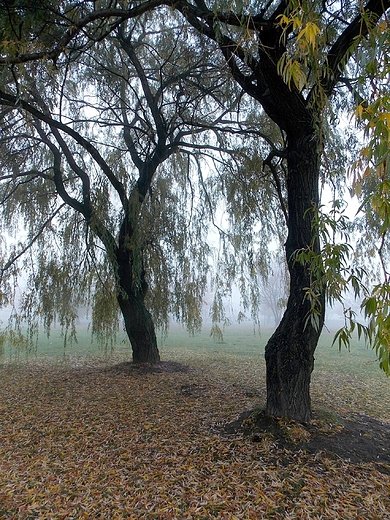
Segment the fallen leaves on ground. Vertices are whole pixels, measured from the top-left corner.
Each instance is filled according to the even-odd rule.
[[[223,435],[220,426],[257,405],[263,398],[239,370],[250,370],[256,380],[255,368],[233,365],[224,369],[218,362],[198,362],[193,359],[188,370],[164,370],[151,373],[141,370],[112,369],[92,360],[62,366],[50,362],[0,367],[0,519],[44,519],[222,519],[390,519],[390,474],[379,471],[374,463],[355,464],[323,452],[312,454],[298,448],[282,448],[272,435],[264,435],[255,443],[239,434]],[[299,436],[306,434],[298,428]]]

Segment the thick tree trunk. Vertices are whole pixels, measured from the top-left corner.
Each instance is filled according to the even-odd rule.
[[[308,422],[311,418],[310,381],[314,363],[314,353],[323,324],[324,316],[324,294],[319,294],[319,326],[315,328],[307,318],[310,308],[310,303],[305,297],[305,288],[310,287],[311,277],[310,268],[293,261],[291,255],[296,251],[310,246],[319,252],[319,242],[317,232],[312,225],[313,212],[311,210],[313,204],[318,205],[319,155],[318,140],[314,131],[309,130],[299,131],[299,124],[295,131],[288,135],[288,177],[287,181],[288,201],[288,236],[286,244],[286,253],[290,276],[290,293],[285,313],[278,327],[266,346],[265,350],[267,381],[267,402],[266,409],[269,414],[280,417],[286,417],[302,422]]]
[[[133,359],[133,363],[145,363],[156,364],[160,362],[160,358],[155,331],[154,325],[151,314],[147,309],[142,298],[136,297],[134,294],[118,295],[118,301],[124,319],[125,327],[128,336],[132,347]]]
[[[282,320],[266,346],[267,401],[266,410],[271,415],[293,419],[300,422],[309,422],[312,414],[311,409],[310,388],[311,376],[314,366],[314,353],[322,327],[322,318],[319,329],[314,328],[310,321],[306,323],[305,319],[309,307],[303,303],[303,282],[296,281],[291,287],[291,295],[288,301],[287,308]]]
[[[133,363],[144,363],[157,364],[160,362],[160,358],[153,320],[151,315],[145,305],[144,300],[148,287],[145,277],[145,272],[143,268],[143,253],[142,249],[131,249],[125,246],[117,252],[117,267],[118,281],[120,288],[117,298],[124,320],[126,331],[132,347]],[[136,265],[138,265],[138,269],[134,269],[134,258],[137,258]]]

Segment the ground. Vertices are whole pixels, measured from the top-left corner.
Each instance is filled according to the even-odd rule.
[[[375,463],[380,471],[390,474],[390,424],[382,422],[368,416],[357,414],[352,414],[346,418],[332,416],[334,424],[330,423],[323,417],[315,416],[310,424],[303,425],[288,421],[267,417],[263,411],[253,410],[244,413],[235,421],[224,426],[224,431],[228,433],[241,432],[245,436],[249,436],[253,442],[258,442],[265,436],[271,436],[281,447],[296,451],[303,450],[313,454],[324,452],[352,463],[370,462]]]
[[[244,411],[237,420],[223,425],[220,431],[230,434],[241,432],[243,436],[249,437],[253,442],[258,442],[265,436],[272,437],[281,447],[293,450],[304,450],[314,454],[325,451],[330,454],[354,463],[365,462],[377,463],[379,469],[390,474],[390,424],[362,414],[352,413],[345,417],[333,414],[315,413],[311,424],[303,425],[268,417],[262,410],[255,409],[248,411]],[[175,362],[164,362],[157,366],[143,365],[135,365],[125,362],[114,366],[111,370],[128,373],[188,372],[188,367]],[[203,389],[195,385],[184,385],[181,390],[183,395],[195,397],[200,397]]]
[[[0,516],[1,520],[62,519],[205,520],[209,519],[242,520],[390,520],[390,460],[384,437],[389,434],[390,422],[387,408],[377,407],[376,392],[386,396],[388,382],[342,375],[332,374],[333,387],[328,386],[329,373],[319,372],[312,387],[316,418],[310,426],[267,419],[260,411],[264,402],[264,369],[257,355],[236,355],[229,352],[179,349],[169,351],[171,361],[155,367],[135,366],[121,359],[69,359],[65,363],[46,360],[0,366]],[[341,380],[343,391],[335,401],[332,391]]]

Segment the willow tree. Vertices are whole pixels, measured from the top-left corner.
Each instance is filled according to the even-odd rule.
[[[317,216],[320,204],[319,187],[322,157],[326,148],[326,122],[332,118],[332,107],[337,104],[338,97],[347,91],[349,75],[357,52],[372,30],[390,7],[388,0],[372,0],[348,3],[291,1],[244,3],[208,2],[204,0],[179,1],[174,5],[197,30],[214,42],[229,66],[233,77],[248,95],[259,103],[259,109],[264,110],[285,135],[287,175],[285,186],[287,197],[287,237],[285,248],[290,278],[290,289],[286,310],[278,327],[266,346],[267,384],[267,412],[273,415],[290,417],[300,421],[307,421],[311,419],[310,381],[314,363],[314,354],[324,321],[326,292],[323,268],[313,269],[309,261],[297,261],[297,252],[309,250],[318,257],[321,251]],[[369,85],[369,74],[358,75]],[[313,286],[316,292],[313,298],[309,291]],[[370,39],[371,45],[375,48],[375,39]]]
[[[47,330],[57,315],[64,328],[73,327],[76,304],[93,302],[94,327],[106,334],[113,331],[119,307],[132,348],[134,362],[157,363],[159,359],[154,323],[148,304],[159,323],[165,325],[170,311],[192,329],[200,327],[202,300],[208,266],[206,238],[208,217],[201,185],[194,177],[202,176],[201,155],[215,148],[215,129],[234,124],[227,114],[234,105],[234,96],[228,96],[224,80],[201,52],[194,61],[195,44],[190,54],[183,45],[183,27],[162,25],[164,20],[145,16],[136,21],[123,22],[99,43],[58,61],[55,70],[45,61],[10,67],[4,70],[0,98],[2,123],[1,198],[5,227],[10,228],[19,216],[27,231],[27,237],[6,263],[9,268],[24,252],[30,253],[24,267],[31,270],[30,291],[23,301],[24,317],[42,316]],[[222,97],[231,100],[226,107],[214,100]],[[199,89],[200,77],[207,79]]]

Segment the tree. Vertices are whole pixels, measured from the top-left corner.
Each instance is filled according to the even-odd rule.
[[[355,52],[390,6],[388,1],[370,0],[363,5],[357,2],[342,3],[320,2],[287,2],[227,5],[212,5],[202,0],[192,2],[180,1],[174,4],[195,28],[216,43],[230,68],[233,77],[248,95],[254,98],[285,135],[287,174],[285,185],[287,196],[287,222],[288,234],[285,247],[290,279],[290,289],[287,307],[281,322],[266,347],[267,381],[267,410],[269,414],[307,421],[311,419],[310,380],[314,364],[314,353],[324,321],[326,289],[321,268],[314,270],[309,262],[297,261],[297,252],[309,250],[315,255],[320,256],[321,248],[315,214],[320,204],[319,189],[322,156],[326,145],[326,121],[331,119],[331,109],[343,87],[348,84],[344,77],[348,77]],[[311,297],[310,289],[315,286],[315,298]]]
[[[47,331],[57,314],[64,329],[73,328],[77,304],[86,304],[85,299],[94,301],[93,315],[95,326],[105,335],[114,332],[118,305],[124,319],[125,329],[132,345],[134,362],[157,363],[159,356],[153,320],[146,303],[152,306],[158,323],[166,325],[170,310],[193,330],[200,327],[202,294],[205,289],[208,261],[207,247],[205,243],[207,211],[202,203],[202,183],[193,188],[191,177],[201,175],[202,155],[215,148],[213,136],[217,125],[228,130],[234,125],[228,113],[234,102],[234,95],[226,108],[214,100],[227,96],[225,82],[202,54],[194,61],[194,49],[190,55],[182,45],[184,27],[167,27],[146,15],[136,22],[123,22],[97,45],[58,63],[55,70],[40,62],[10,67],[4,74],[0,98],[3,124],[1,198],[5,226],[19,214],[29,230],[27,239],[5,264],[9,266],[34,245],[37,257],[29,259],[34,272],[30,280],[30,292],[24,300],[25,317],[42,316]],[[208,78],[199,89],[199,76]],[[179,151],[184,151],[187,161],[180,158]]]

